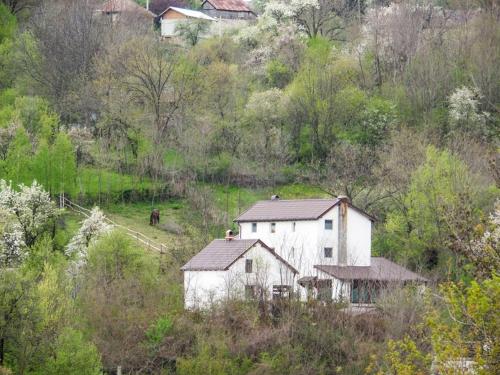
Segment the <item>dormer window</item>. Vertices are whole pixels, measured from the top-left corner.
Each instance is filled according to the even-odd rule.
[[[325,220],[324,225],[325,230],[333,230],[333,221],[331,220]]]
[[[324,257],[327,258],[332,258],[332,254],[333,252],[331,247],[325,247],[324,250]]]
[[[270,231],[271,233],[275,233],[276,231],[276,223],[271,223],[270,226]]]
[[[252,233],[256,233],[257,231],[257,223],[253,222],[255,223],[252,223]]]

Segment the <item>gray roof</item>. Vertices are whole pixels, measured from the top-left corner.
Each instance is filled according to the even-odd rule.
[[[259,201],[233,221],[237,222],[279,221],[312,220],[316,220],[320,218],[342,200],[337,199],[310,199],[282,200],[280,199]],[[375,218],[350,204],[349,206],[367,217],[371,220]]]
[[[362,280],[385,281],[416,281],[427,282],[427,279],[387,259],[380,257],[371,257],[371,266],[343,266],[321,265],[314,265],[315,268],[341,280]]]
[[[255,239],[234,239],[230,240],[220,239],[215,239],[185,264],[181,269],[184,271],[209,271],[226,270],[237,260],[242,256],[251,248],[258,243],[265,249],[270,252],[280,261],[295,273],[298,273],[298,271],[266,245],[261,240]]]

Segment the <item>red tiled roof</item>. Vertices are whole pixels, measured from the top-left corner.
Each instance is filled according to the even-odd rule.
[[[329,275],[341,280],[361,280],[384,281],[414,281],[427,282],[427,279],[387,259],[380,257],[371,257],[371,266],[343,266],[321,265],[314,265],[315,268]]]
[[[256,203],[250,208],[233,221],[238,222],[278,221],[310,220],[316,220],[322,217],[328,211],[339,203],[341,199],[308,199],[286,200],[277,199],[273,200],[260,201]],[[349,204],[349,206],[359,212],[373,221],[373,217],[361,210]]]
[[[214,8],[218,10],[235,11],[251,12],[251,11],[245,3],[244,1],[240,0],[205,0],[202,5],[206,2],[210,3]]]
[[[298,273],[298,271],[259,239],[236,239],[236,238],[229,241],[224,239],[215,239],[186,263],[181,269],[184,271],[209,271],[226,270],[237,260],[242,256],[251,248],[258,243],[265,249],[273,254],[278,260],[291,269],[293,273]]]

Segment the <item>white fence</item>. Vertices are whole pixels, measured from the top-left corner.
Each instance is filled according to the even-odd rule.
[[[166,249],[166,245],[155,241],[143,234],[139,232],[133,230],[115,222],[110,219],[106,217],[105,219],[107,223],[121,229],[125,231],[125,233],[149,249],[155,250],[161,254],[164,254]],[[76,212],[88,217],[90,216],[91,212],[90,210],[79,205],[71,201],[65,197],[62,197],[63,204],[62,205],[63,207],[67,207],[71,209]]]

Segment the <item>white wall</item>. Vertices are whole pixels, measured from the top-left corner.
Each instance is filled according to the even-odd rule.
[[[235,298],[244,298],[245,289],[245,285],[259,285],[265,289],[269,299],[272,294],[273,285],[287,285],[294,286],[294,276],[293,272],[272,254],[258,244],[239,259],[226,271],[184,271],[184,280],[185,306],[188,309],[208,307],[212,304],[226,299]],[[252,259],[253,262],[252,273],[246,273],[245,270],[246,259]]]
[[[362,266],[370,266],[371,262],[371,230],[372,222],[368,218],[352,208],[349,208],[347,218],[347,265]]]
[[[171,37],[176,35],[175,30],[177,25],[182,22],[186,22],[186,19],[163,19],[162,17],[161,22],[161,35],[165,37]]]
[[[310,276],[315,274],[314,265],[338,265],[338,211],[340,207],[336,206],[317,221],[311,220],[296,221],[294,233],[292,229],[293,221],[276,221],[276,232],[271,234],[270,227],[271,222],[257,222],[257,232],[252,232],[252,222],[240,223],[240,239],[260,239],[293,265],[298,270],[301,276]],[[348,265],[370,266],[371,248],[371,220],[349,207],[347,217],[347,245]],[[324,247],[332,247],[332,258],[324,258]],[[333,230],[325,230],[324,224],[325,220],[333,220]]]

